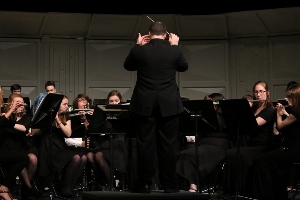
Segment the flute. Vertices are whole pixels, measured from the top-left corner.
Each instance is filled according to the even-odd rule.
[[[12,105],[12,103],[2,103],[1,107],[5,106]],[[21,106],[27,106],[27,104],[25,103],[21,103],[17,105]]]
[[[248,102],[258,102],[265,101],[267,100],[248,100]],[[213,101],[213,102],[214,105],[218,105],[219,103],[219,101]]]

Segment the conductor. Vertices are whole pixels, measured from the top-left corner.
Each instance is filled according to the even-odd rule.
[[[155,174],[155,160],[157,154],[160,184],[164,187],[164,193],[172,193],[179,192],[178,187],[178,178],[176,174],[176,157],[175,144],[179,131],[179,116],[184,110],[176,81],[176,72],[185,72],[188,68],[188,63],[183,54],[178,46],[179,38],[176,34],[170,33],[168,41],[166,40],[167,32],[166,25],[162,22],[153,22],[150,26],[148,35],[144,35],[138,34],[138,38],[136,44],[131,50],[124,63],[124,68],[129,71],[137,71],[137,81],[131,99],[129,111],[131,111],[133,118],[137,144],[138,174],[138,178],[135,183],[134,188],[130,191],[133,193],[151,193],[151,189],[152,179]]]

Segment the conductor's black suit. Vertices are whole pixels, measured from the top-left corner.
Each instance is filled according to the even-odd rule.
[[[182,72],[188,70],[188,63],[177,45],[171,46],[168,41],[158,38],[153,38],[149,43],[142,46],[136,44],[131,50],[124,63],[124,69],[131,71],[137,71],[137,80],[130,103],[129,110],[133,113],[134,119],[134,126],[137,140],[138,160],[138,179],[137,184],[144,185],[142,184],[151,185],[151,181],[155,174],[155,157],[157,152],[160,182],[165,190],[178,188],[177,177],[175,172],[176,158],[176,153],[174,147],[175,142],[177,138],[179,130],[179,114],[184,111],[180,95],[176,81],[176,72]]]

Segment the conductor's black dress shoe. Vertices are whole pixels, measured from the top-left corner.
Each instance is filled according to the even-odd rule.
[[[142,185],[137,185],[129,192],[134,193],[151,193],[151,185],[147,184],[140,184]]]

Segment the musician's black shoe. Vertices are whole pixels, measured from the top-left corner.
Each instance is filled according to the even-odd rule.
[[[177,189],[173,189],[169,188],[168,189],[164,189],[164,193],[176,193],[181,192]]]
[[[151,185],[147,184],[140,184],[142,185],[137,185],[129,192],[134,193],[151,193]]]

